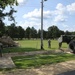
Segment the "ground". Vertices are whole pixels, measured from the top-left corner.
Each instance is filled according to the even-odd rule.
[[[74,72],[75,68],[75,60],[71,60],[73,61],[68,61],[55,64],[47,65],[42,66],[40,67],[28,69],[15,69],[8,71],[2,71],[1,70],[0,75],[75,75],[75,70]],[[22,53],[18,54],[20,53],[15,54],[17,53],[11,54],[12,53],[8,54],[5,54],[2,56],[7,57],[11,56],[9,57],[14,56],[22,55],[23,56],[27,54],[31,55],[34,54],[40,54],[41,52],[41,54],[45,53],[49,53],[49,50],[48,52],[46,51],[41,51],[39,52],[38,50],[37,52],[29,53]],[[9,62],[8,60],[7,63]],[[58,51],[57,50],[57,52],[58,52]],[[59,50],[59,52],[60,52],[60,51]]]
[[[71,61],[68,61],[56,64],[48,65],[43,66],[38,68],[26,69],[19,69],[8,71],[4,72],[6,71],[0,72],[0,75],[71,75],[75,75],[75,70],[74,72],[75,68],[75,65],[74,67],[75,63],[75,60]],[[68,74],[68,73],[69,73],[70,74]]]

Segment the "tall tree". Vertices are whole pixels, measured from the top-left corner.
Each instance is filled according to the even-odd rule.
[[[43,30],[43,39],[47,39],[47,31]]]
[[[5,32],[5,26],[3,22],[1,20],[0,22],[0,38]]]
[[[26,35],[26,38],[30,39],[31,37],[31,28],[29,27],[27,27],[25,33],[26,31],[25,37]]]
[[[6,15],[10,21],[14,21],[15,23],[15,20],[13,16],[13,13],[16,12],[13,7],[14,3],[16,5],[18,5],[17,0],[0,0],[0,35],[1,37],[4,33],[5,29],[4,30],[5,23],[2,21],[5,19]],[[11,9],[7,12],[5,12],[5,9],[8,5],[10,8]]]
[[[59,32],[59,36],[64,35],[66,33],[64,31],[60,30]]]
[[[71,35],[71,32],[67,31],[66,30],[65,35]]]
[[[40,28],[37,32],[37,37],[40,38],[41,38],[40,35],[41,37],[41,32]]]
[[[31,33],[30,37],[31,35],[31,38],[34,38],[32,39],[37,38],[37,31],[33,26],[31,29],[30,35]]]
[[[14,23],[9,26],[7,26],[7,35],[8,35],[12,38],[16,38],[17,27],[16,27]]]
[[[17,35],[18,33],[18,38],[22,39],[23,38],[25,37],[25,33],[24,29],[20,26],[17,27],[18,32]]]
[[[59,31],[60,31],[57,26],[54,26],[54,25],[48,28],[48,35],[47,33],[48,38],[52,38],[53,39],[59,37]]]

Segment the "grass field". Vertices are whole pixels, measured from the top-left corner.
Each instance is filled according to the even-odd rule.
[[[14,57],[12,58],[17,68],[28,68],[35,67],[39,67],[43,65],[48,65],[53,63],[57,63],[70,60],[75,60],[75,55],[74,54],[70,54],[60,53],[59,54],[55,54],[45,55],[47,54],[43,55],[38,55],[28,56],[24,56]],[[12,52],[23,52],[36,51],[40,50],[40,40],[20,40],[18,41],[20,45],[20,47],[12,48],[3,49],[4,54],[5,53]],[[48,48],[48,40],[44,40],[43,42],[44,46],[44,50],[57,50],[58,48],[58,41],[56,40],[51,40],[51,48]],[[62,48],[66,48],[69,46],[65,43],[63,43],[62,46]]]
[[[35,68],[39,67],[43,65],[48,65],[52,64],[66,61],[71,60],[75,60],[75,55],[71,54],[66,54],[62,53],[64,54],[57,54],[43,55],[29,56],[13,57],[14,58],[12,58],[17,68],[24,68],[22,69],[26,68],[30,68],[34,67]]]
[[[28,51],[26,52],[31,51],[35,51],[40,50],[40,40],[20,40],[18,41],[20,45],[20,47],[13,48],[9,48],[3,49],[3,53],[16,52],[21,52]],[[48,48],[48,40],[44,40],[43,42],[44,46],[43,45],[45,51],[46,50],[54,50],[58,49],[58,41],[56,40],[51,40],[51,48]],[[63,43],[62,46],[62,48],[67,48],[69,46],[65,43]]]

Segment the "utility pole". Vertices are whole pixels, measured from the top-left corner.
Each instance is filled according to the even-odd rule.
[[[41,50],[44,49],[43,46],[43,2],[48,0],[41,0]]]
[[[41,2],[41,49],[45,49],[43,47],[43,0]]]

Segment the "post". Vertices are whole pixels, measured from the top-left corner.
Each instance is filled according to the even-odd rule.
[[[0,57],[2,57],[2,43],[0,43]]]
[[[41,49],[45,49],[43,47],[43,0],[41,2]]]

